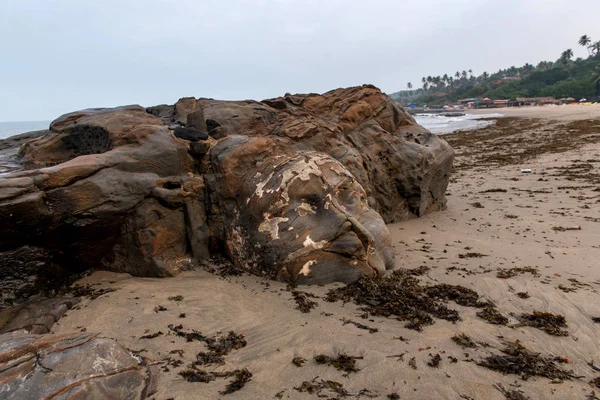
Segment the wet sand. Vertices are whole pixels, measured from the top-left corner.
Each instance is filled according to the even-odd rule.
[[[474,289],[510,320],[508,326],[492,325],[476,316],[477,309],[448,304],[460,312],[462,320],[455,323],[439,320],[419,332],[405,328],[405,322],[369,315],[365,320],[357,305],[325,302],[322,297],[331,289],[342,285],[298,288],[302,291],[316,294],[318,306],[309,313],[300,312],[285,284],[246,275],[223,278],[203,270],[190,271],[169,279],[136,278],[99,271],[79,282],[117,290],[92,300],[85,300],[54,326],[54,333],[83,329],[99,332],[161,364],[160,389],[153,399],[271,399],[310,399],[318,396],[293,389],[315,378],[339,382],[355,398],[369,393],[383,399],[395,392],[403,399],[506,399],[494,385],[521,392],[531,399],[583,399],[593,393],[588,381],[599,376],[588,364],[592,359],[600,365],[600,325],[591,319],[600,315],[600,115],[589,106],[585,113],[563,112],[561,107],[516,110],[520,115],[500,119],[496,125],[482,130],[443,136],[456,148],[455,170],[448,191],[448,210],[389,226],[396,250],[397,268],[431,268],[421,279],[424,284],[451,283]],[[178,375],[206,347],[199,341],[188,342],[168,328],[170,324],[211,335],[233,331],[244,335],[248,345],[225,356],[225,365],[204,367],[208,371],[229,371],[246,367],[254,376],[242,390],[226,396],[220,395],[231,378],[206,383],[189,383]],[[523,380],[517,375],[504,375],[476,364],[486,356],[500,353],[504,343],[517,341],[542,355],[569,359],[561,367],[582,378],[555,382],[539,376]],[[549,312],[566,316],[568,336],[552,336],[534,327],[515,327],[517,314],[535,311]],[[364,358],[355,362],[360,371],[348,374],[315,362],[312,358],[321,353],[334,356],[339,352]],[[450,337],[463,332],[479,343],[476,348],[461,348]],[[537,274],[526,272],[506,279],[498,278],[499,270],[517,267],[537,269]],[[348,319],[378,330],[375,334],[343,321]],[[437,368],[426,364],[438,353],[442,360]],[[299,368],[291,362],[295,356],[308,360]],[[163,333],[151,340],[139,337],[159,332]],[[334,392],[325,390],[321,393],[336,399]],[[416,369],[408,365],[413,356]],[[516,296],[526,292],[529,298]]]

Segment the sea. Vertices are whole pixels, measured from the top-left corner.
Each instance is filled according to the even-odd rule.
[[[457,131],[479,129],[493,124],[495,122],[485,119],[502,117],[502,114],[480,114],[476,115],[468,114],[456,117],[448,117],[432,114],[416,114],[415,118],[417,122],[435,134],[447,134]],[[0,122],[0,139],[4,139],[12,136],[31,131],[47,129],[51,121],[18,121],[14,122]]]
[[[503,116],[503,114],[493,113],[488,114],[479,114],[475,115],[471,114],[466,114],[462,116],[453,117],[449,117],[433,114],[416,114],[415,118],[418,123],[432,132],[432,133],[440,135],[452,133],[458,131],[462,131],[480,129],[491,125],[496,122],[493,120],[486,120],[489,119],[498,118]]]
[[[17,121],[13,122],[0,122],[0,139],[5,139],[12,136],[27,132],[39,130],[48,129],[49,125],[51,121]]]

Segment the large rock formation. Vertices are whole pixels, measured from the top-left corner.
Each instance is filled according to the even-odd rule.
[[[296,283],[347,282],[366,274],[378,274],[393,266],[393,255],[386,223],[400,221],[442,209],[454,152],[445,142],[415,123],[414,119],[376,88],[365,86],[331,91],[322,95],[290,95],[261,102],[183,98],[174,106],[163,105],[144,109],[139,106],[86,110],[65,115],[53,122],[48,133],[21,146],[19,155],[28,170],[0,176],[0,271],[10,284],[9,291],[3,291],[4,303],[27,296],[55,277],[93,267],[146,276],[173,276],[194,260],[205,260],[213,253],[223,253],[238,266],[253,272]]]
[[[96,398],[121,400],[122,399],[144,399],[155,392],[157,371],[153,371],[146,361],[122,347],[114,339],[102,338],[95,334],[88,333],[49,335],[35,335],[18,332],[0,334],[0,398],[7,400]]]

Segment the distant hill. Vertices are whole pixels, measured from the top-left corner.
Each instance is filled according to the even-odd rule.
[[[511,67],[492,74],[485,72],[479,76],[474,76],[471,70],[434,77],[430,76],[421,78],[422,88],[414,90],[404,90],[389,95],[401,104],[415,103],[420,104],[436,104],[453,103],[460,99],[476,97],[488,97],[495,100],[500,99],[508,99],[513,100],[519,97],[552,97],[556,99],[572,97],[578,100],[582,98],[596,98],[600,96],[600,41],[592,44],[588,37],[584,34],[579,41],[580,45],[587,47],[590,55],[587,59],[578,58],[573,60],[573,53],[571,49],[565,50],[557,61],[543,61],[534,66],[528,63],[521,67]]]

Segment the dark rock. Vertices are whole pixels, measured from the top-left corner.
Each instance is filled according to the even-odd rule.
[[[24,160],[33,165],[59,164],[51,167],[7,174],[0,178],[0,233],[4,239],[0,242],[0,269],[20,270],[16,280],[3,281],[3,289],[9,283],[15,291],[22,292],[20,286],[32,287],[32,283],[44,281],[34,277],[47,270],[50,277],[57,275],[53,269],[55,265],[70,273],[78,272],[89,268],[100,268],[147,276],[162,276],[171,274],[190,258],[187,250],[184,217],[184,208],[187,197],[204,196],[188,190],[202,190],[202,185],[192,184],[201,177],[193,175],[193,159],[188,155],[186,145],[172,136],[160,120],[146,113],[142,107],[90,110],[68,114],[51,123],[51,133],[27,143],[22,150]],[[92,132],[107,132],[110,149],[98,148],[99,153],[76,156],[81,152],[90,152],[90,143],[80,143],[81,147],[66,148],[72,134],[78,134],[74,127],[83,127]],[[25,247],[37,250],[26,257],[17,256],[14,251]],[[138,207],[152,211],[152,215],[145,215]],[[168,187],[171,181],[179,182],[178,187]],[[8,276],[15,276],[14,270]],[[16,294],[10,296],[25,298]]]
[[[207,132],[208,130],[206,121],[203,110],[200,108],[187,115],[186,127],[196,129],[203,132]]]
[[[179,127],[174,130],[174,134],[176,137],[194,142],[201,140],[205,140],[209,137],[207,133],[194,128],[185,127]]]
[[[162,104],[164,105],[159,105],[146,108],[146,112],[152,115],[161,119],[166,126],[173,122],[175,111],[175,107],[172,105],[166,105]]]
[[[98,337],[97,334],[88,333],[48,335],[35,335],[17,332],[0,335],[0,398],[8,400],[21,400],[49,398],[145,399],[156,391],[156,371],[148,365],[147,361],[136,356],[112,339]]]
[[[0,334],[19,330],[23,330],[29,333],[36,334],[44,334],[49,332],[51,328],[64,314],[68,310],[78,303],[80,299],[74,298],[48,298],[44,299],[31,301],[21,305],[13,307],[0,311]]]
[[[194,142],[190,143],[190,148],[189,153],[195,158],[203,158],[214,144],[214,142],[206,141],[201,141],[197,142]]]
[[[13,250],[0,252],[0,286],[0,305],[11,305],[29,297],[40,293],[47,294],[52,294],[52,289],[61,285],[66,278],[67,274],[65,270],[57,265],[50,253],[47,249],[31,246],[22,246]]]

